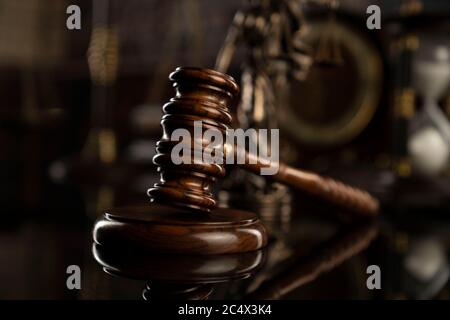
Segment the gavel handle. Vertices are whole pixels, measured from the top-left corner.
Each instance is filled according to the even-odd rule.
[[[281,162],[278,162],[279,169],[277,173],[269,177],[276,181],[301,190],[337,205],[358,216],[367,217],[373,217],[378,214],[379,206],[379,202],[367,192],[327,177],[322,176],[308,171],[293,168]],[[261,168],[277,165],[273,163],[269,165],[260,161],[258,157],[247,152],[245,156],[246,159],[245,164],[239,165],[244,169],[259,175]]]

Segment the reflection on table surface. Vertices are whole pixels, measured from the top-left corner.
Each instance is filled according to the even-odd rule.
[[[284,299],[379,299],[428,298],[443,299],[448,298],[450,287],[447,282],[449,274],[447,254],[450,243],[448,232],[449,223],[436,217],[424,219],[426,213],[411,213],[407,223],[397,223],[398,215],[386,211],[377,221],[345,223],[336,219],[336,215],[323,214],[310,206],[298,205],[293,208],[288,222],[273,220],[267,222],[271,236],[269,246],[261,251],[241,255],[192,257],[180,255],[175,256],[151,254],[119,250],[106,251],[92,243],[92,220],[61,221],[36,218],[4,226],[0,232],[1,257],[0,276],[2,282],[0,298],[7,299],[142,299],[142,295],[147,299],[181,298],[186,299],[239,299],[243,298]],[[66,286],[66,268],[70,265],[79,265],[82,273],[82,290],[68,290]],[[381,273],[381,290],[368,290],[366,281],[371,274],[366,271],[370,265],[379,266]]]

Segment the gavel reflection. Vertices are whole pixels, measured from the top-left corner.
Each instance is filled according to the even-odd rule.
[[[225,175],[224,165],[220,163],[191,161],[179,164],[174,164],[171,158],[172,149],[180,142],[171,140],[172,135],[176,129],[184,129],[193,134],[195,121],[202,121],[202,130],[214,129],[225,135],[232,122],[230,108],[238,96],[239,88],[232,77],[210,69],[186,68],[182,67],[175,70],[170,76],[176,90],[176,96],[163,106],[164,114],[161,121],[163,132],[163,137],[157,144],[157,155],[153,158],[161,174],[161,181],[148,191],[152,201],[173,206],[207,212],[216,208],[216,201],[213,196],[212,191],[214,182]],[[298,189],[316,197],[344,208],[348,213],[362,217],[374,217],[378,212],[379,205],[378,201],[366,192],[329,178],[304,170],[293,168],[281,162],[271,163],[233,145],[225,145],[222,150],[232,149],[236,158],[240,153],[244,154],[245,163],[240,165],[244,169],[257,174],[264,168],[271,166],[278,166],[278,173],[268,177],[274,180]],[[199,155],[194,146],[199,144],[204,148],[208,146],[210,142],[201,135],[201,141],[192,141],[188,142],[192,149],[189,161]]]
[[[344,229],[327,241],[312,249],[310,254],[306,256],[296,257],[287,270],[263,282],[257,289],[246,296],[247,299],[262,299],[273,300],[282,298],[297,289],[307,284],[312,282],[321,275],[337,267],[344,262],[354,256],[366,249],[378,234],[378,225],[372,222],[352,225]]]
[[[245,279],[260,271],[265,264],[267,256],[265,249],[242,253],[219,255],[190,255],[149,253],[139,247],[107,247],[97,244],[93,244],[93,253],[96,259],[102,266],[107,273],[117,276],[148,281],[143,293],[144,299],[149,300],[169,299],[198,300],[208,299],[213,292],[216,285],[226,282]],[[365,250],[376,237],[378,233],[378,227],[376,223],[361,223],[346,227],[333,237],[316,247],[312,248],[311,253],[305,256],[294,253],[291,258],[283,262],[286,270],[260,284],[256,290],[247,295],[245,299],[278,299],[313,281],[324,273],[332,270],[347,260]]]
[[[146,281],[146,286],[143,292],[143,299],[148,300],[172,299],[183,300],[201,300],[208,299],[212,293],[215,285],[226,282],[248,278],[258,271],[265,262],[265,250],[258,250],[244,253],[220,255],[194,255],[149,253],[142,250],[138,247],[120,247],[110,248],[97,244],[93,244],[93,254],[98,263],[102,265],[104,271],[112,275]]]

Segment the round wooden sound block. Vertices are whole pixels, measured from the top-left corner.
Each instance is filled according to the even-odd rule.
[[[250,212],[223,208],[216,209],[209,213],[186,211],[156,204],[149,204],[148,206],[136,207],[127,207],[112,209],[96,222],[93,233],[95,243],[110,248],[130,248],[147,252],[193,254],[207,255],[216,254],[226,254],[248,252],[263,248],[267,243],[267,232],[263,225],[255,214]]]

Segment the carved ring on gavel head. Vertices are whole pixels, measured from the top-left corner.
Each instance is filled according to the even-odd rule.
[[[214,129],[225,135],[232,123],[232,119],[229,109],[236,100],[240,89],[232,77],[213,70],[193,68],[177,68],[170,76],[176,91],[176,96],[163,106],[164,114],[161,121],[163,136],[157,144],[157,154],[154,158],[154,162],[158,167],[162,180],[147,191],[153,202],[168,204],[174,206],[208,212],[216,208],[216,202],[212,193],[214,182],[225,175],[224,164],[207,162],[194,162],[174,164],[171,157],[172,148],[180,142],[171,140],[172,135],[175,130],[182,128],[194,134],[194,123],[202,120],[202,130]],[[303,191],[344,208],[350,213],[357,216],[369,217],[377,214],[379,205],[377,200],[364,191],[349,186],[329,178],[323,177],[314,173],[292,168],[280,162],[268,164],[264,160],[233,145],[226,145],[221,150],[233,149],[234,153],[245,152],[245,163],[240,166],[249,171],[259,173],[261,169],[270,165],[278,166],[278,172],[269,178]],[[191,158],[195,156],[204,149],[195,149],[194,145],[205,147],[209,145],[210,141],[202,136],[200,142],[194,137],[190,143],[192,147]]]

